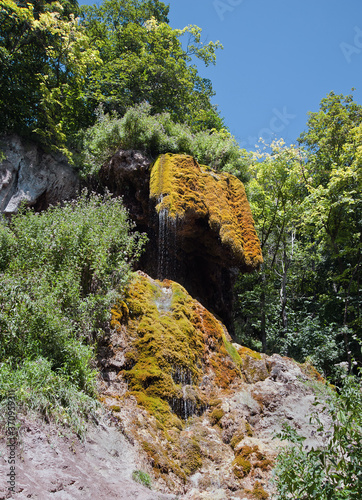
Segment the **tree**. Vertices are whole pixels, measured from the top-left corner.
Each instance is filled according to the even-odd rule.
[[[361,224],[362,216],[362,160],[361,156],[362,140],[362,106],[354,103],[352,96],[335,95],[332,91],[321,103],[320,111],[310,114],[307,131],[300,135],[300,143],[306,145],[308,153],[307,161],[304,166],[304,178],[309,193],[303,205],[305,225],[305,229],[312,233],[320,252],[329,261],[329,270],[327,276],[329,287],[325,301],[329,302],[329,309],[334,320],[341,324],[347,358],[351,368],[351,359],[349,327],[357,329],[360,325],[359,288],[362,242]]]
[[[98,62],[97,51],[91,48],[84,28],[80,26],[69,7],[75,3],[63,2],[69,14],[64,14],[64,9],[61,3],[57,2],[48,3],[42,2],[27,3],[10,0],[0,0],[0,24],[1,28],[0,47],[0,110],[2,119],[0,126],[0,132],[11,132],[15,130],[24,135],[34,132],[41,136],[44,143],[63,149],[66,141],[66,135],[89,123],[89,115],[93,110],[88,104],[85,93],[85,85],[89,70]]]
[[[103,63],[92,74],[88,91],[90,96],[98,102],[103,104],[106,112],[115,111],[122,117],[128,108],[146,101],[151,105],[152,113],[169,112],[174,120],[192,125],[195,130],[210,128],[221,128],[223,123],[210,100],[214,94],[210,81],[200,77],[195,66],[191,64],[193,56],[200,59],[207,65],[215,63],[215,51],[222,46],[219,42],[210,42],[205,45],[201,42],[201,29],[192,25],[181,30],[171,28],[167,23],[168,8],[161,2],[151,1],[105,0],[100,7],[84,7],[82,23],[95,46],[99,51]],[[187,49],[183,49],[181,40],[184,35],[188,37]]]
[[[260,315],[258,328],[264,352],[267,348],[267,333],[268,323],[272,317],[272,322],[277,322],[280,328],[280,336],[285,335],[289,327],[288,316],[288,280],[295,265],[301,265],[295,261],[298,248],[297,231],[301,215],[300,210],[300,203],[305,193],[300,170],[301,152],[295,147],[286,147],[282,141],[276,141],[270,145],[271,152],[255,154],[253,164],[250,168],[251,179],[247,186],[248,197],[256,224],[256,229],[260,238],[264,261],[260,275],[253,279],[253,287],[259,291],[259,305],[257,309]],[[240,285],[239,297],[242,303],[245,299],[241,283],[250,280],[240,276]]]

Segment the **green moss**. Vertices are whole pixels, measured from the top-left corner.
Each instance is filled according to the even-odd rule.
[[[112,411],[119,412],[121,411],[121,406],[119,405],[113,405],[110,407]]]
[[[244,435],[243,433],[239,431],[233,436],[230,442],[230,445],[233,450],[237,445],[237,444],[243,440],[245,436]]]
[[[174,460],[173,460],[164,453],[161,447],[153,443],[150,443],[146,441],[142,441],[141,445],[144,450],[150,459],[152,464],[153,470],[157,478],[158,477],[164,474],[168,475],[171,471],[172,472],[184,480],[186,479],[186,475]]]
[[[113,321],[123,324],[121,334],[127,337],[126,367],[121,372],[128,385],[129,390],[125,397],[132,396],[152,416],[153,428],[159,439],[157,446],[150,443],[146,451],[153,465],[156,475],[167,475],[171,470],[181,478],[193,473],[202,466],[201,451],[197,441],[189,438],[182,440],[179,435],[183,428],[186,415],[184,411],[186,400],[190,412],[197,413],[207,408],[205,397],[199,386],[203,376],[211,368],[214,374],[213,383],[223,389],[227,389],[236,377],[240,377],[236,352],[226,338],[224,325],[200,304],[189,296],[184,288],[176,283],[165,281],[161,283],[137,272],[125,293],[124,305],[120,303],[116,304],[112,310]],[[158,310],[157,305],[164,287],[172,288],[172,295],[169,309]],[[212,401],[211,421],[218,425],[224,414],[220,407],[221,399]],[[171,440],[175,452],[173,456],[168,446]]]
[[[240,360],[242,360],[247,356],[257,360],[261,360],[262,359],[262,355],[261,354],[246,347],[243,346],[239,348],[237,352],[238,352]]]
[[[201,449],[198,443],[195,438],[191,438],[184,441],[181,452],[181,460],[180,460],[182,468],[185,471],[186,475],[190,475],[196,472],[202,465]]]
[[[241,366],[242,365],[242,361],[240,356],[237,350],[233,345],[233,344],[226,339],[225,335],[223,335],[223,342],[226,350],[229,355],[237,366]]]

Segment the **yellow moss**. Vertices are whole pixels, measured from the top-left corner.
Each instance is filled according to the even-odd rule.
[[[241,456],[237,456],[233,461],[232,463],[234,475],[240,479],[241,479],[248,475],[251,470],[251,462],[245,458]]]
[[[199,165],[191,156],[166,154],[160,156],[152,166],[150,182],[150,198],[157,202],[156,210],[166,209],[169,217],[181,219],[190,215],[195,219],[207,219],[210,229],[219,235],[221,242],[230,252],[237,265],[252,269],[257,269],[262,262],[260,243],[255,230],[252,215],[243,184],[235,177],[227,173],[218,173],[210,171]]]
[[[269,498],[269,494],[265,491],[260,482],[256,481],[256,483],[255,483],[252,491],[251,492],[255,499],[260,500],[266,500]]]
[[[245,424],[246,433],[248,437],[253,437],[254,433],[251,426],[247,421]]]
[[[230,445],[233,450],[237,445],[237,444],[243,440],[245,436],[244,435],[243,433],[239,431],[233,436],[230,442]]]
[[[209,418],[212,425],[219,424],[219,423],[221,419],[224,415],[224,411],[220,408],[215,408],[211,413]]]
[[[324,377],[320,374],[314,366],[307,361],[306,363],[300,364],[301,370],[309,377],[319,382],[326,383],[326,381]]]
[[[252,358],[257,360],[261,360],[262,359],[262,355],[261,354],[246,347],[242,346],[237,351],[242,361],[246,356],[248,356]]]
[[[186,479],[186,475],[178,465],[164,453],[160,447],[155,444],[144,441],[141,444],[143,449],[147,454],[151,460],[152,466],[156,477],[162,476],[164,474],[169,474],[169,472],[172,472],[184,480]]]
[[[198,387],[203,377],[211,368],[213,372],[213,383],[224,389],[240,375],[238,354],[228,340],[225,328],[214,316],[188,294],[184,288],[178,284],[170,281],[159,282],[140,272],[135,274],[125,293],[124,301],[128,312],[127,317],[120,313],[121,303],[115,305],[112,313],[115,321],[122,325],[122,336],[127,336],[127,350],[124,354],[126,360],[125,367],[120,373],[128,383],[127,397],[131,395],[151,415],[155,418],[154,425],[160,434],[164,436],[163,443],[168,442],[167,436],[176,436],[183,428],[185,397],[190,413],[197,413],[206,409],[205,393]],[[187,450],[180,441],[178,452],[175,457],[179,462],[179,470],[176,474],[191,474],[202,465],[201,454],[197,442],[189,444]],[[156,450],[147,450],[159,474],[167,474],[168,469],[177,470],[176,464],[165,463],[165,454],[169,453],[162,444],[159,453],[162,457],[153,456]],[[169,309],[158,309],[163,287],[171,288],[172,294]],[[224,412],[220,409],[221,400],[215,400],[210,417],[216,423],[220,422]]]

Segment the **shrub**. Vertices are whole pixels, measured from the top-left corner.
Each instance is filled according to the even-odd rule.
[[[166,113],[150,115],[151,108],[149,104],[144,103],[128,110],[122,118],[112,115],[104,114],[100,108],[97,124],[82,132],[78,136],[78,149],[82,151],[78,156],[76,163],[83,177],[96,174],[104,162],[116,152],[118,148],[140,150],[154,158],[163,153],[182,153],[192,155],[200,163],[217,170],[225,170],[237,176],[246,181],[250,154],[240,149],[234,137],[224,128],[219,131],[215,129],[193,133],[188,125],[176,123],[172,120],[170,114]]]
[[[55,373],[49,360],[40,357],[32,361],[25,360],[21,367],[15,370],[7,363],[0,363],[0,413],[5,417],[8,398],[10,393],[14,394],[16,400],[17,410],[24,409],[37,412],[47,419],[52,418],[58,423],[68,426],[80,436],[84,434],[87,422],[99,406],[96,400],[78,389],[66,376]],[[6,421],[1,423],[6,426]]]
[[[97,340],[110,319],[110,307],[116,300],[129,277],[133,260],[138,258],[144,239],[140,234],[131,232],[132,228],[120,199],[112,199],[108,196],[88,195],[85,191],[78,200],[66,203],[39,214],[29,209],[13,218],[10,226],[0,225],[0,240],[1,250],[11,248],[6,257],[7,264],[0,277],[0,399],[6,398],[6,373],[10,373],[20,400],[29,407],[35,402],[43,412],[59,418],[63,411],[67,414],[78,404],[84,409],[89,403],[86,396],[95,396],[95,370],[91,367]]]
[[[134,470],[132,474],[132,478],[134,481],[139,483],[145,486],[150,489],[152,488],[152,485],[150,476],[146,473],[142,471],[138,470]]]

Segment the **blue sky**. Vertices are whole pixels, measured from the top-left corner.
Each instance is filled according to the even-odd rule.
[[[218,40],[223,44],[224,50],[218,51],[216,66],[209,67],[199,66],[200,75],[211,79],[216,95],[213,100],[231,131],[242,147],[252,150],[260,135],[268,142],[274,138],[283,138],[288,143],[293,143],[306,127],[308,111],[317,111],[321,99],[331,92],[349,94],[353,86],[357,89],[353,94],[356,102],[362,105],[362,4],[360,0],[239,0],[163,0],[170,5],[170,25],[175,28],[182,28],[189,24],[197,25],[203,29],[203,41]],[[80,4],[91,4],[95,2],[80,0]]]

